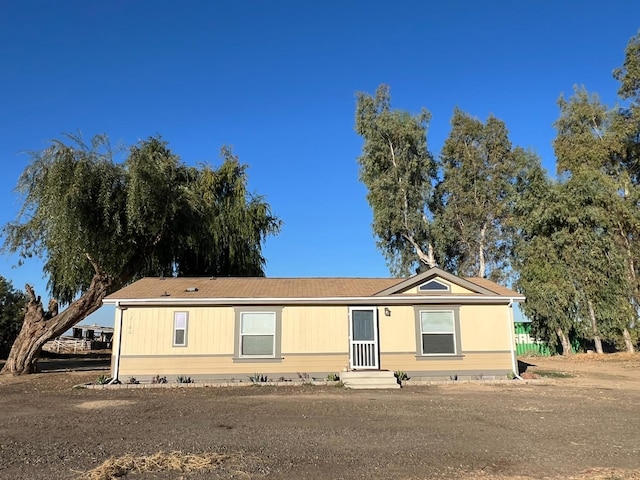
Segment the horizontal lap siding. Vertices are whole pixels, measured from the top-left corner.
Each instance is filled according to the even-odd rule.
[[[505,371],[512,371],[512,357],[509,351],[503,352],[481,352],[463,353],[462,358],[448,359],[444,357],[434,358],[416,358],[415,352],[411,354],[395,353],[381,354],[381,368],[386,370],[410,372],[422,372],[426,373],[447,371],[453,373],[465,371],[472,371],[480,373],[484,372]]]
[[[168,356],[121,357],[121,379],[130,376],[179,375],[198,375],[225,376],[229,378],[246,375],[252,375],[256,373],[267,374],[277,373],[282,374],[288,373],[294,376],[298,373],[305,373],[312,374],[316,372],[329,373],[333,372],[338,373],[348,364],[348,354],[324,355],[311,355],[303,356],[283,354],[283,361],[274,363],[257,362],[249,363],[235,363],[231,357],[185,356],[180,357]]]

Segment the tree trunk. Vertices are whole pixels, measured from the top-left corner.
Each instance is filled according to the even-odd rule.
[[[564,356],[571,355],[573,352],[572,347],[570,341],[568,337],[560,327],[556,328],[556,332],[561,342],[562,348],[562,355]]]
[[[485,251],[486,235],[487,225],[485,222],[482,226],[480,233],[480,240],[478,246],[478,266],[477,277],[483,278],[487,275],[485,275],[486,265],[485,254],[484,249]]]
[[[623,329],[623,337],[627,353],[634,353],[635,351],[635,347],[630,334],[629,330],[626,328]]]
[[[49,311],[45,312],[40,297],[37,297],[31,285],[26,285],[28,300],[22,328],[12,347],[5,365],[0,373],[18,375],[36,372],[36,363],[44,345],[48,341],[57,337],[98,309],[102,304],[103,298],[108,294],[113,281],[104,273],[95,273],[89,288],[79,299],[70,304],[68,308],[61,313],[57,313],[57,305],[54,301],[49,304]]]
[[[597,354],[603,354],[603,351],[601,339],[598,333],[597,324],[595,313],[592,302],[589,299],[587,302],[592,330],[592,334],[594,342],[595,349]]]

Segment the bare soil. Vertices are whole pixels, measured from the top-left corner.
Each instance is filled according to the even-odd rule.
[[[521,358],[525,376],[539,378],[522,382],[448,384],[405,388],[394,391],[358,391],[341,388],[310,386],[283,387],[265,386],[222,388],[111,389],[107,390],[76,389],[72,386],[95,380],[104,370],[65,371],[64,359],[52,360],[47,373],[18,377],[0,376],[0,479],[70,479],[101,465],[111,457],[145,456],[174,451],[197,455],[220,454],[231,460],[208,470],[130,473],[128,479],[202,479],[206,478],[271,479],[353,479],[372,478],[411,479],[454,478],[505,479],[545,478],[564,479],[640,479],[640,355],[616,355],[581,355],[574,358]],[[92,360],[83,359],[81,368],[88,368]]]

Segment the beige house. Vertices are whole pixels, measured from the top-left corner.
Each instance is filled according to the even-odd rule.
[[[174,378],[179,375],[187,375],[197,380],[243,379],[258,372],[271,378],[298,378],[300,374],[318,378],[348,370],[374,370],[403,371],[413,378],[472,378],[503,377],[517,371],[513,327],[512,304],[525,299],[520,294],[486,279],[456,277],[436,267],[407,279],[363,278],[144,278],[108,296],[103,303],[116,305],[112,376],[125,381],[130,375],[142,380],[158,375]]]

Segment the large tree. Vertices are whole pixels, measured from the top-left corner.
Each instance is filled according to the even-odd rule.
[[[105,296],[142,275],[262,275],[265,261],[260,251],[266,236],[279,232],[280,223],[263,198],[248,193],[246,169],[227,147],[222,150],[222,165],[216,170],[206,164],[196,167],[184,165],[161,138],[153,137],[132,146],[124,162],[117,162],[105,136],[101,135],[93,138],[87,146],[78,136],[69,136],[67,143],[55,139],[47,149],[31,153],[31,161],[19,179],[18,190],[24,197],[24,204],[16,220],[5,227],[5,248],[26,257],[36,255],[44,258],[44,268],[52,298],[46,311],[33,288],[27,284],[28,301],[23,326],[12,348],[3,372],[18,374],[33,372],[43,345],[49,340],[58,336],[99,308]],[[58,303],[67,308],[58,312]]]
[[[9,350],[20,330],[24,317],[26,301],[26,297],[24,293],[14,288],[10,282],[0,275],[0,358],[4,358],[8,354]]]
[[[513,225],[514,207],[520,193],[519,188],[527,183],[530,170],[540,163],[536,156],[521,149],[512,147],[506,126],[500,119],[490,116],[485,123],[456,108],[451,123],[452,129],[441,151],[443,178],[436,188],[437,207],[435,225],[440,238],[439,246],[447,268],[459,275],[489,277],[497,281],[505,280],[511,265],[512,247],[515,237]]]
[[[390,90],[388,86],[382,84],[373,96],[363,93],[357,94],[356,118],[355,127],[357,132],[364,140],[362,154],[358,159],[361,180],[368,189],[367,199],[373,211],[373,229],[378,241],[378,246],[386,256],[391,272],[397,275],[406,275],[415,271],[421,265],[431,267],[436,265],[431,216],[429,205],[432,200],[433,184],[437,171],[435,162],[427,147],[427,129],[430,118],[429,112],[424,109],[417,115],[391,108]]]

